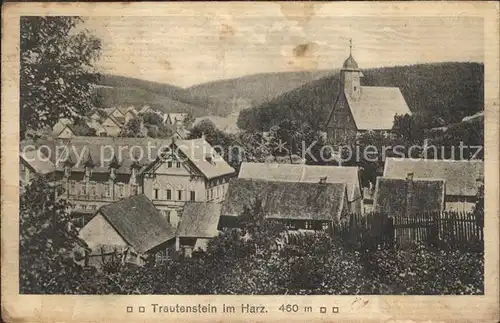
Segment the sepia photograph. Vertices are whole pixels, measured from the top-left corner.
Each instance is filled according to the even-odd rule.
[[[154,11],[130,15],[56,14],[20,14],[18,18],[18,119],[7,119],[19,141],[7,141],[8,151],[17,151],[19,167],[9,162],[10,173],[1,172],[18,183],[18,271],[15,275],[19,295],[159,295],[392,296],[485,296],[485,250],[487,217],[498,220],[498,209],[485,207],[486,189],[498,189],[497,173],[488,173],[484,157],[497,159],[498,152],[486,149],[487,113],[499,105],[485,97],[486,19],[477,15],[424,16],[384,15],[329,15],[314,5],[301,4],[299,13],[296,6],[270,7],[267,16],[228,10],[217,14],[195,9],[155,17]],[[137,312],[162,313],[271,313],[266,304],[212,305],[208,302],[159,302],[133,303],[119,311],[124,315]],[[338,305],[304,306],[285,302],[274,310],[279,313],[310,312],[338,314]]]

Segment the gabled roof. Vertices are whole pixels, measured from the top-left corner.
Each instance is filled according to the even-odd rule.
[[[321,178],[326,177],[326,183],[347,183],[348,199],[352,200],[359,197],[355,195],[357,185],[359,188],[358,167],[324,166],[297,164],[254,163],[242,162],[238,178],[267,180],[272,181],[301,182],[314,183],[319,183]]]
[[[20,153],[20,158],[27,164],[37,173],[42,175],[51,173],[55,171],[55,167],[53,163],[45,158],[39,158],[44,156],[39,154],[38,155],[37,150],[29,150]]]
[[[392,129],[395,115],[411,114],[406,102],[399,88],[395,87],[375,87],[361,86],[359,99],[351,98],[346,92],[345,95],[358,130],[388,130]]]
[[[297,183],[259,180],[254,180],[235,178],[230,181],[225,201],[222,204],[222,208],[221,215],[228,216],[237,216],[241,215],[245,207],[253,207],[257,197],[262,203],[262,208],[266,216],[270,218],[281,219],[322,220],[328,221],[333,220],[338,220],[343,210],[347,192],[345,183],[307,183],[301,182]]]
[[[182,237],[213,238],[219,234],[217,229],[221,212],[221,203],[201,202],[187,202],[184,207],[178,228],[177,229],[177,236]]]
[[[395,178],[377,177],[374,199],[374,211],[383,213],[389,216],[401,216],[413,214],[421,214],[427,212],[439,212],[444,210],[445,181],[436,179],[416,179],[409,181],[405,179]]]
[[[202,138],[186,140],[176,140],[174,144],[182,154],[186,156],[193,165],[208,179],[214,178],[220,176],[234,173],[235,171],[215,150],[211,145]],[[207,160],[208,155],[210,157],[211,161]]]
[[[99,211],[127,243],[133,247],[138,253],[144,253],[171,239],[175,238],[175,230],[164,218],[146,196],[141,194],[126,198],[114,203],[101,207]]]
[[[426,178],[441,179],[446,181],[446,195],[473,196],[477,195],[478,185],[477,180],[484,176],[484,162],[480,160],[456,161],[450,160],[417,159],[395,158],[387,158],[385,162],[384,177],[402,178],[406,178],[408,173],[413,173],[414,179],[422,179]]]
[[[187,113],[169,113],[168,116],[170,118],[171,122],[183,122],[187,115]]]

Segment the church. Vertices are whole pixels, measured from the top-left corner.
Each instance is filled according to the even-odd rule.
[[[411,114],[407,104],[399,88],[395,87],[387,87],[361,86],[361,79],[363,75],[352,55],[352,41],[350,44],[350,56],[344,61],[340,76],[340,86],[338,94],[336,96],[332,110],[328,117],[326,126],[328,140],[331,144],[338,145],[351,144],[355,142],[356,134],[367,131],[378,131],[386,133],[392,130],[395,115]]]

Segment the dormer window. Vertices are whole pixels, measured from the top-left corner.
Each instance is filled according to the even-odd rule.
[[[116,169],[113,167],[111,167],[110,170],[110,177],[111,179],[115,179],[116,177]]]
[[[210,163],[213,163],[213,159],[212,155],[208,154],[205,156],[205,160]]]
[[[71,174],[71,167],[69,165],[65,165],[64,168],[64,177],[69,178]]]
[[[88,166],[86,166],[85,169],[85,176],[87,179],[91,177],[92,173],[92,168]]]

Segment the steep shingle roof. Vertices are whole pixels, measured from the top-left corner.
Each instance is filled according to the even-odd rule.
[[[374,198],[374,212],[381,212],[390,216],[416,214],[420,214],[426,212],[436,212],[444,210],[444,200],[445,180],[423,179],[408,181],[406,179],[379,177],[377,179]]]
[[[351,111],[358,130],[392,130],[395,114],[402,115],[411,113],[403,96],[399,88],[395,87],[375,87],[361,86],[361,93],[359,99],[351,98],[346,92],[345,94]]]
[[[427,178],[442,179],[446,181],[446,195],[473,196],[477,194],[478,185],[477,180],[484,176],[484,162],[479,160],[457,161],[449,160],[414,159],[392,158],[387,158],[385,162],[384,177],[402,178],[406,178],[408,173],[414,173],[414,179]]]
[[[268,218],[283,219],[322,220],[336,220],[340,219],[346,198],[346,183],[327,183],[323,184],[315,183],[299,183],[243,179],[237,178],[230,181],[225,201],[222,204],[222,208],[221,215],[228,216],[237,216],[241,215],[245,207],[253,207],[256,199],[261,200],[264,213]]]
[[[137,252],[144,253],[171,239],[175,238],[175,230],[162,216],[152,203],[146,196],[142,194],[123,199],[117,202],[101,207],[99,211],[127,243],[131,245]]]
[[[152,162],[156,160],[159,150],[169,146],[172,140],[168,139],[138,138],[116,137],[92,137],[82,136],[69,139],[55,139],[51,138],[34,142],[22,142],[21,145],[33,144],[35,147],[40,148],[42,154],[49,156],[56,169],[60,171],[64,170],[65,161],[73,162],[72,171],[83,171],[87,160],[90,156],[95,165],[93,172],[109,172],[109,168],[115,155],[119,167],[116,169],[116,173],[131,174],[131,167],[134,163],[136,158],[139,165],[144,167]]]
[[[38,154],[36,150],[28,150],[20,153],[20,158],[26,163],[37,173],[42,175],[51,173],[55,171],[55,167],[53,163],[49,160],[43,157],[43,155]]]
[[[211,145],[202,138],[187,140],[179,140],[175,141],[175,145],[196,167],[207,179],[213,178],[234,173],[235,171],[215,150]]]
[[[177,236],[182,237],[213,238],[219,234],[217,229],[221,212],[221,203],[201,202],[189,202],[185,204],[177,231]]]
[[[253,163],[243,162],[240,167],[239,178],[294,182],[319,183],[320,179],[326,177],[326,183],[347,183],[348,199],[353,200],[359,196],[355,196],[356,188],[359,184],[358,173],[358,167],[324,166],[297,164],[284,164],[262,163]]]

